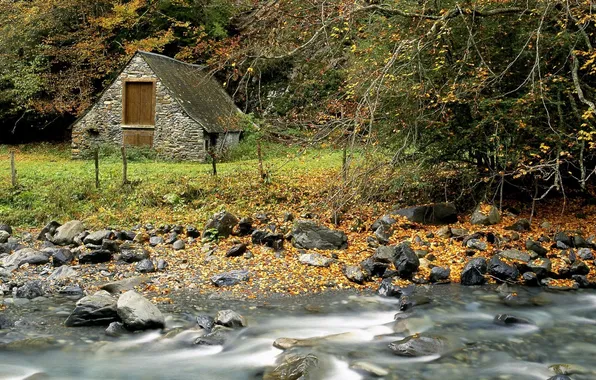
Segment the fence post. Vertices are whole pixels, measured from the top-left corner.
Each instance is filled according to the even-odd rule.
[[[95,185],[96,189],[99,189],[100,187],[99,174],[99,148],[96,148],[94,152],[95,173]]]
[[[17,173],[15,159],[15,155],[14,151],[11,151],[10,154],[11,174],[11,179],[12,187],[16,187],[17,185]]]
[[[123,167],[123,177],[122,184],[123,186],[129,183],[128,179],[127,178],[127,162],[126,149],[124,145],[121,148],[122,157]]]

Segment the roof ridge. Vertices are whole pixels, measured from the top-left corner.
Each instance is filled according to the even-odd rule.
[[[189,66],[195,67],[200,69],[204,69],[208,67],[207,65],[203,65],[190,63],[179,60],[169,56],[152,52],[149,52],[141,50],[137,50],[136,54],[137,53],[138,53],[142,55],[148,55],[166,59],[171,60],[177,63],[183,64]]]

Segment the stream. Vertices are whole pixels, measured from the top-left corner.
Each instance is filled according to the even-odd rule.
[[[110,337],[104,334],[105,327],[64,327],[62,323],[73,308],[76,300],[63,297],[38,298],[30,301],[3,299],[7,307],[0,315],[0,321],[12,321],[12,326],[0,331],[0,379],[262,379],[289,379],[294,367],[287,365],[288,372],[272,370],[292,357],[309,358],[299,363],[308,368],[307,379],[470,379],[547,379],[557,372],[568,374],[574,380],[596,378],[596,291],[549,292],[536,288],[499,288],[492,286],[473,288],[456,285],[442,285],[417,289],[412,298],[420,304],[401,312],[398,299],[351,292],[337,292],[298,297],[280,297],[254,301],[229,300],[183,293],[173,295],[174,304],[159,306],[166,316],[167,330],[126,334],[119,337]],[[221,309],[232,309],[246,317],[248,327],[229,332],[223,344],[199,345],[193,343],[206,333],[195,324],[197,315],[213,315]],[[387,345],[414,334],[440,339],[440,349],[411,356],[397,356]],[[284,351],[273,346],[273,341],[286,337],[295,346]],[[505,314],[521,319],[523,323],[497,323],[494,316]]]

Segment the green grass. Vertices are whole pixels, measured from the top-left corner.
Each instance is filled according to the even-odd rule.
[[[82,219],[91,227],[109,226],[122,227],[151,222],[158,224],[175,223],[201,224],[214,212],[224,208],[241,215],[248,215],[260,209],[283,208],[287,209],[304,206],[303,192],[313,196],[319,185],[321,192],[325,191],[318,178],[334,177],[341,165],[342,152],[329,149],[304,149],[268,144],[263,144],[264,168],[270,175],[270,184],[264,185],[260,180],[254,147],[240,145],[240,152],[229,155],[241,160],[219,163],[217,177],[211,176],[211,164],[159,161],[152,158],[150,153],[139,151],[129,151],[128,177],[133,183],[122,187],[122,166],[118,151],[102,150],[100,161],[100,189],[95,188],[94,164],[92,160],[71,160],[69,145],[36,144],[12,147],[0,146],[0,221],[20,228],[39,228],[48,221],[54,219],[62,222],[71,219]],[[16,150],[16,163],[18,174],[18,187],[11,186],[9,154],[10,150]]]

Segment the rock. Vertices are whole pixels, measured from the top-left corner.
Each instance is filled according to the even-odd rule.
[[[0,230],[0,244],[3,244],[7,242],[11,234],[3,230]]]
[[[507,314],[499,314],[495,316],[494,320],[493,320],[495,324],[499,325],[508,326],[522,324],[533,324],[533,323],[526,319]]]
[[[450,228],[451,235],[455,238],[464,238],[464,237],[469,235],[469,231],[463,228]]]
[[[528,239],[526,242],[526,249],[527,249],[536,253],[540,256],[545,257],[548,251],[537,242],[532,240],[533,239]]]
[[[318,253],[312,253],[308,254],[304,254],[300,255],[299,260],[301,263],[313,266],[322,267],[328,267],[333,261],[333,259],[324,256]]]
[[[505,229],[514,231],[519,232],[529,231],[531,227],[530,222],[526,219],[520,219],[517,221],[512,225],[505,228]]]
[[[562,249],[572,246],[572,241],[568,234],[565,234],[567,233],[561,231],[561,232],[556,233],[554,237],[554,241],[558,243],[559,242],[565,245],[566,247]]]
[[[248,281],[250,277],[248,270],[232,270],[234,271],[227,272],[212,276],[210,280],[215,285],[219,287],[224,286],[232,286],[244,281]]]
[[[73,261],[75,257],[71,250],[64,248],[45,248],[41,251],[48,253],[52,258],[52,264],[54,267],[58,267],[69,264]]]
[[[13,231],[12,227],[9,225],[4,223],[0,223],[0,231],[3,231],[9,234],[10,235],[12,235]]]
[[[117,313],[116,306],[116,301],[108,292],[101,290],[92,295],[84,297],[77,301],[75,308],[65,322],[65,325],[70,327],[77,326],[107,325],[120,319]]]
[[[539,279],[537,275],[533,272],[526,272],[522,274],[522,279],[524,284],[528,286],[537,286],[538,284]]]
[[[578,284],[574,282],[573,285],[561,284],[557,282],[558,281],[551,278],[545,278],[540,281],[541,286],[546,286],[549,290],[564,291],[576,290],[580,287],[579,286]]]
[[[376,231],[379,227],[384,226],[390,227],[391,226],[397,222],[391,215],[385,215],[375,221],[371,226],[371,231]]]
[[[67,265],[63,265],[55,269],[52,273],[48,278],[48,280],[53,281],[59,281],[71,278],[77,277],[78,275],[76,271],[74,269]]]
[[[83,239],[83,243],[86,244],[102,244],[103,239],[110,239],[116,236],[114,234],[111,230],[104,229],[99,231],[93,232],[88,235]]]
[[[474,258],[467,262],[464,268],[461,273],[460,281],[462,285],[471,286],[476,285],[480,285],[484,284],[485,280],[484,274],[487,272],[487,264],[486,259],[482,257],[477,257],[479,258]]]
[[[251,240],[253,244],[261,244],[273,248],[277,249],[282,247],[284,238],[282,234],[274,233],[270,231],[266,230],[254,230],[251,235]]]
[[[498,256],[511,260],[513,260],[525,263],[528,263],[531,259],[530,255],[524,252],[515,249],[511,249],[509,250],[501,251]]]
[[[471,217],[471,224],[478,225],[493,225],[499,223],[501,218],[499,211],[495,206],[491,206],[487,214],[483,212],[480,207],[475,210]]]
[[[378,277],[382,277],[385,273],[390,264],[386,262],[375,261],[374,257],[370,257],[360,262],[360,266],[367,276],[367,277],[371,277],[375,276]]]
[[[566,375],[558,374],[557,375],[550,377],[546,380],[572,380],[572,378]]]
[[[149,244],[154,247],[161,244],[164,244],[164,238],[161,236],[151,236],[149,239]]]
[[[105,331],[105,335],[112,337],[119,337],[121,336],[129,333],[129,331],[125,328],[123,323],[119,322],[113,322],[108,325],[108,326]]]
[[[589,248],[580,248],[577,252],[577,256],[584,260],[590,260],[594,259],[594,256],[591,249]]]
[[[59,289],[58,293],[64,295],[73,297],[72,296],[80,298],[84,296],[84,292],[83,289],[79,286],[75,285],[73,286],[66,286],[62,288]]]
[[[394,210],[393,214],[406,217],[411,222],[427,224],[448,224],[457,222],[457,209],[451,204],[430,204],[432,205],[410,207],[408,208]]]
[[[373,254],[372,258],[375,262],[388,263],[386,264],[392,263],[396,259],[397,253],[395,246],[381,246],[376,249],[374,254]]]
[[[581,288],[591,288],[594,286],[593,285],[588,279],[585,275],[574,274],[573,276],[572,274],[572,279],[576,282],[580,289]]]
[[[102,243],[101,244],[101,249],[108,250],[114,253],[116,253],[120,251],[120,246],[118,242],[114,240],[107,239],[103,239]]]
[[[487,243],[482,241],[478,239],[473,238],[466,241],[466,247],[468,248],[475,249],[481,251],[485,251],[488,247]]]
[[[215,324],[231,328],[235,328],[246,327],[247,325],[245,318],[239,314],[233,311],[228,309],[229,310],[224,310],[218,311],[214,320]]]
[[[185,228],[187,236],[193,238],[197,238],[201,235],[199,230],[195,227],[191,225],[187,225]],[[178,230],[174,229],[175,232],[180,233],[182,232],[181,228],[180,230]]]
[[[450,272],[450,268],[434,267],[431,270],[430,277],[430,281],[434,283],[445,282],[449,282]]]
[[[228,249],[228,250],[225,255],[227,257],[234,257],[241,256],[246,252],[247,248],[246,244],[237,244]]]
[[[238,223],[238,219],[232,214],[224,210],[218,213],[214,214],[212,218],[206,223],[202,236],[204,238],[208,237],[209,233],[208,231],[212,230],[216,231],[218,237],[227,237],[232,234],[233,229]]]
[[[164,259],[159,259],[157,263],[157,270],[159,271],[163,271],[167,268],[168,264]]]
[[[572,243],[573,247],[578,248],[590,248],[591,246],[592,245],[581,236],[579,235],[575,235],[572,240]]]
[[[374,233],[375,237],[379,243],[380,244],[384,245],[388,244],[393,231],[392,232],[391,228],[385,225],[381,225],[376,229]]]
[[[52,237],[55,233],[57,228],[61,226],[57,221],[51,221],[41,230],[37,238],[37,240],[48,240],[48,236]]]
[[[570,271],[572,275],[585,275],[589,274],[590,270],[590,269],[586,263],[578,260],[573,263],[570,268]]]
[[[122,249],[120,256],[120,260],[128,263],[132,263],[141,261],[150,257],[149,252],[143,249],[139,248],[133,248],[131,249]]]
[[[116,233],[116,237],[118,240],[127,241],[132,241],[135,237],[136,234],[134,232],[130,231],[126,231],[122,230],[123,231],[119,231]]]
[[[451,230],[449,226],[444,226],[437,230],[436,235],[437,237],[442,238],[450,238],[452,235]]]
[[[173,246],[172,246],[174,250],[181,250],[185,249],[185,242],[182,240],[176,240],[173,244]]]
[[[126,278],[121,280],[108,283],[101,286],[100,289],[104,290],[112,294],[118,294],[122,291],[127,291],[132,289],[135,287],[147,282],[149,279],[143,276],[132,277]]]
[[[392,279],[388,278],[382,281],[378,289],[377,290],[377,294],[383,297],[399,297],[403,294],[400,288],[392,284]]]
[[[199,345],[211,346],[218,345],[224,345],[228,339],[230,334],[234,330],[223,326],[216,325],[218,326],[214,326],[213,330],[205,336],[199,337],[192,344]]]
[[[107,262],[112,259],[112,252],[107,250],[99,249],[100,250],[95,250],[87,253],[83,253],[79,255],[79,264],[94,264]]]
[[[49,262],[50,255],[46,252],[40,251],[35,250],[31,248],[22,248],[11,255],[7,256],[0,262],[3,267],[7,268],[11,268],[15,269],[25,264],[37,265],[41,264],[45,264]]]
[[[310,221],[300,220],[296,222],[292,231],[293,243],[295,247],[306,249],[320,249],[324,250],[337,249],[343,249],[347,248],[347,237],[344,232],[330,229],[326,227],[318,225]]]
[[[17,289],[16,293],[16,297],[19,298],[34,299],[32,298],[40,297],[44,295],[44,293],[41,281],[37,280],[32,280],[34,281],[29,281]]]
[[[389,347],[395,355],[407,357],[417,357],[438,354],[442,353],[447,349],[447,345],[445,339],[438,337],[431,337],[427,336],[413,335],[401,340],[390,343]]]
[[[152,273],[156,271],[152,260],[148,259],[145,259],[137,263],[136,267],[136,271],[140,273]]]
[[[504,282],[512,281],[516,281],[520,275],[518,270],[515,265],[509,264],[502,260],[499,255],[494,255],[490,260],[488,264],[488,273],[493,276],[497,279]]]
[[[539,258],[532,261],[528,264],[528,268],[540,279],[547,277],[550,274],[552,267],[551,261],[547,258]]]
[[[246,236],[252,234],[254,230],[253,227],[253,220],[250,218],[241,218],[238,224],[238,234],[241,236]]]
[[[389,371],[375,364],[363,361],[357,361],[350,364],[350,368],[364,374],[364,375],[368,375],[374,377],[384,377],[389,375]]]
[[[294,379],[299,380],[316,379],[323,378],[316,374],[315,373],[319,366],[319,359],[313,354],[290,354],[282,357],[282,362],[274,368],[266,370],[262,380],[290,380]]]
[[[72,220],[57,228],[54,235],[51,240],[54,244],[61,245],[69,245],[74,243],[74,238],[79,234],[85,230],[84,226],[82,222],[77,220]]]
[[[132,330],[161,329],[165,327],[165,320],[163,315],[159,309],[149,301],[133,290],[130,290],[120,296],[117,302],[117,313],[126,328]]]
[[[215,319],[210,316],[206,315],[200,315],[196,317],[196,319],[197,325],[203,329],[208,332],[212,332],[211,331],[215,325]]]
[[[399,276],[403,278],[412,278],[413,273],[417,271],[420,264],[420,262],[417,256],[408,243],[402,243],[395,247],[395,258],[393,262]]]
[[[402,291],[402,295],[399,304],[399,308],[402,312],[408,310],[417,305],[422,305],[430,303],[431,299],[427,296],[408,293],[406,288],[406,290]]]
[[[343,271],[345,276],[351,281],[359,284],[363,284],[366,280],[366,277],[364,273],[359,266],[353,266],[349,265],[351,266],[345,266]]]
[[[179,241],[178,237],[179,235],[175,232],[171,231],[168,236],[165,240],[165,244],[169,244],[168,245],[175,243],[178,239]]]

